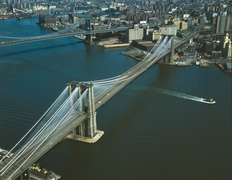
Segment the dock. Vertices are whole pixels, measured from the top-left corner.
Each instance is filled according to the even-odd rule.
[[[86,38],[83,36],[79,36],[75,35],[77,36],[72,36],[80,40],[84,41]]]
[[[108,48],[119,47],[125,47],[130,45],[130,43],[123,43],[121,44],[114,44],[104,45],[104,48]]]
[[[201,59],[200,62],[199,67],[203,68],[210,67],[210,66],[207,60],[205,60]]]
[[[215,64],[221,71],[225,73],[232,74],[232,70],[227,69],[226,64],[224,63],[215,63]]]

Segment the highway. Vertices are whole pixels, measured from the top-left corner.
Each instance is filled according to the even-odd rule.
[[[0,180],[16,179],[20,175],[29,167],[38,160],[58,143],[64,139],[67,135],[83,121],[87,118],[87,113],[82,111],[78,111],[78,104],[72,111],[68,111],[60,121],[49,126],[45,130],[26,150],[22,151],[14,152],[14,156],[7,159],[0,164],[0,169],[1,173]],[[92,83],[95,85],[103,83],[108,84],[106,87],[99,92],[95,94],[95,108],[96,110],[107,102],[116,94],[127,85],[142,73],[154,64],[170,53],[170,40],[167,44],[163,41],[164,42],[157,43],[152,51],[145,59],[116,78],[112,78],[111,80],[105,82],[103,81],[96,81],[96,83]],[[198,32],[194,32],[180,41],[174,41],[174,49],[182,45]],[[9,169],[3,169],[12,159],[16,158],[16,155],[18,159],[7,168]],[[73,101],[70,100],[70,95],[67,102],[69,103]]]

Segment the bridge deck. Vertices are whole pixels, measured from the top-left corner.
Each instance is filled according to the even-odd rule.
[[[24,43],[26,43],[38,41],[53,39],[59,38],[70,37],[78,35],[87,35],[92,34],[105,33],[114,32],[123,31],[129,28],[127,27],[119,27],[110,29],[97,30],[87,31],[79,32],[67,33],[59,34],[55,34],[40,36],[24,38],[15,40],[6,41],[0,42],[0,47],[12,45]]]

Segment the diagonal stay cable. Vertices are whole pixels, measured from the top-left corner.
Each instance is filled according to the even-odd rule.
[[[46,138],[43,139],[43,140],[34,150],[26,159],[27,160],[23,160],[25,161],[16,169],[14,173],[9,176],[7,180],[11,180],[10,178],[24,165],[27,161],[39,148],[48,138],[51,134],[52,132],[56,130],[56,129],[60,124],[66,117],[71,111],[74,107],[84,96],[87,91],[86,89],[85,91],[82,95],[71,108],[59,122],[46,137]]]
[[[5,164],[5,167],[1,169],[1,172],[5,169],[7,168],[8,169],[18,158],[20,158],[30,146],[42,133],[54,119],[56,116],[67,103],[70,98],[74,95],[75,89],[72,93],[59,108],[52,116],[43,126],[30,140],[27,144],[22,147],[18,152],[11,160],[11,162],[10,160],[6,166]],[[3,172],[4,173],[6,170]],[[8,165],[8,168],[7,167]]]
[[[20,139],[18,143],[16,143],[16,145],[5,155],[8,155],[13,151],[15,147],[17,147],[18,144],[31,132],[34,128],[43,118],[54,105],[58,100],[64,93],[67,89],[69,87],[66,87],[60,95],[55,101],[49,108],[42,116],[33,126],[30,130],[29,128],[29,131]],[[0,161],[0,162],[3,161],[6,156],[4,156]]]

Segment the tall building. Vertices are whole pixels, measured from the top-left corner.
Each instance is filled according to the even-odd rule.
[[[156,41],[160,38],[161,34],[161,30],[153,30],[155,31],[150,31],[149,34],[149,40],[152,41],[156,40]]]
[[[225,29],[226,21],[227,17],[226,19],[227,16],[223,15],[221,17],[220,15],[220,19],[219,26],[220,26],[218,34],[219,33],[220,34],[224,34],[225,33]]]
[[[51,13],[50,5],[47,5],[47,14],[50,15]]]
[[[220,47],[222,51],[222,55],[225,57],[227,57],[231,58],[232,56],[232,48],[231,50],[232,46],[232,42],[229,37],[229,34],[227,33],[225,38],[222,39],[220,43]]]
[[[180,29],[187,29],[188,27],[188,23],[185,21],[181,21],[180,24]]]
[[[30,9],[31,9],[31,4],[29,3],[27,3],[27,8]]]
[[[232,30],[232,16],[227,16],[227,19],[225,25],[225,30],[226,32],[230,30]]]
[[[232,57],[232,41],[230,41],[228,45],[227,57],[231,59]]]
[[[216,26],[216,34],[225,34],[227,30],[228,31],[230,28],[231,23],[232,25],[232,20],[231,16],[223,15],[221,15],[217,17]]]
[[[69,22],[70,22],[75,24],[79,22],[79,21],[78,17],[74,16],[74,14],[69,14]]]
[[[175,24],[171,25],[168,25],[170,26],[164,25],[160,27],[159,28],[161,32],[162,35],[172,35],[176,36],[177,30],[177,28]]]
[[[212,17],[211,20],[211,25],[216,25],[217,19],[216,15],[215,17]]]
[[[139,28],[138,25],[139,24],[134,24],[134,29],[127,29],[126,32],[126,41],[130,43],[133,40],[143,39],[143,28]]]
[[[178,31],[179,28],[180,30],[180,22],[181,24],[180,19],[179,17],[175,17],[173,20],[173,22],[176,26]]]
[[[187,23],[188,27],[194,26],[193,25],[193,20],[189,18],[188,20],[187,18]]]
[[[200,26],[204,26],[205,24],[205,18],[199,18],[199,21],[198,22]]]
[[[214,46],[212,42],[207,41],[206,40],[203,44],[202,50],[207,53],[210,53],[214,48]]]
[[[220,59],[221,57],[222,52],[220,51],[212,51],[211,54],[211,58],[214,59]]]
[[[154,31],[154,29],[150,28],[144,28],[144,32],[143,39],[145,40],[149,40],[149,32]]]

